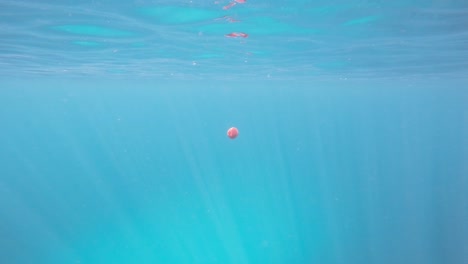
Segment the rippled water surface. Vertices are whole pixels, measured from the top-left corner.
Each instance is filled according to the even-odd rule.
[[[0,1],[0,72],[3,76],[38,75],[104,75],[153,76],[163,78],[257,79],[262,78],[288,79],[324,77],[329,78],[380,78],[445,76],[452,77],[467,74],[468,40],[468,6],[463,1],[249,1],[242,3],[223,1],[14,1]],[[247,37],[227,38],[230,33],[245,33]]]

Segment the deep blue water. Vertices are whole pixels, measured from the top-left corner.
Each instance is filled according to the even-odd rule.
[[[466,264],[468,259],[468,7],[463,1],[358,2],[250,1],[222,10],[229,2],[132,1],[124,4],[113,1],[48,1],[0,1],[0,264],[126,263],[234,263],[351,264],[382,263]],[[237,126],[240,136],[232,141],[225,135],[228,127]],[[226,38],[230,32],[245,32],[248,38]]]

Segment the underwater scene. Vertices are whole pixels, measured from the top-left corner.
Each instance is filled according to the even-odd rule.
[[[200,0],[144,0],[122,1],[96,0],[1,0],[0,11],[0,264],[231,264],[468,264],[468,1],[411,1]]]

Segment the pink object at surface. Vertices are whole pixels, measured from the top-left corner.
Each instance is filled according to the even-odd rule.
[[[231,2],[222,8],[225,10],[229,9],[231,8],[237,4],[242,4],[246,3],[246,0],[235,0]]]
[[[240,32],[233,32],[225,35],[226,37],[237,38],[241,37],[243,38],[247,38],[248,36],[248,34]]]

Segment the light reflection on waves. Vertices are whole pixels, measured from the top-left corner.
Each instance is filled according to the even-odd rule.
[[[164,25],[147,18],[138,17],[136,13],[118,6],[90,5],[86,7],[82,5],[63,6],[21,1],[1,1],[0,10],[8,10],[0,21],[1,32],[0,53],[0,72],[1,76],[28,74],[104,75],[173,77],[226,79],[271,78],[287,79],[346,76],[350,78],[390,78],[394,76],[444,74],[468,73],[468,31],[458,27],[454,30],[444,30],[458,24],[467,13],[467,9],[455,10],[423,10],[419,13],[420,21],[394,22],[381,28],[374,26],[362,29],[358,38],[352,35],[342,37],[352,29],[344,30],[333,24],[334,30],[326,34],[306,36],[252,36],[245,40],[229,39],[207,32],[194,32],[193,25]],[[89,36],[52,30],[55,25],[92,25],[133,33],[131,37],[115,37]],[[425,31],[420,25],[440,25],[437,32]],[[444,21],[439,24],[423,14],[443,16]],[[411,33],[395,36],[400,28]],[[223,23],[214,19],[210,23]]]

